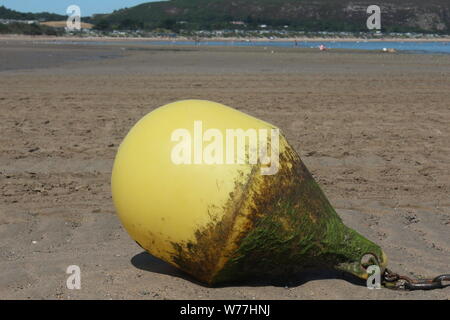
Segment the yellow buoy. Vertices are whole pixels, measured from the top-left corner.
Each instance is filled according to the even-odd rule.
[[[257,277],[274,278],[285,277],[309,268],[333,268],[349,272],[361,278],[367,278],[367,272],[360,260],[368,253],[381,268],[386,267],[386,256],[378,246],[344,225],[295,151],[275,126],[218,103],[199,100],[187,100],[165,105],[148,114],[131,129],[118,150],[112,174],[112,190],[114,203],[121,221],[131,237],[150,253],[190,274],[202,282],[213,284]]]

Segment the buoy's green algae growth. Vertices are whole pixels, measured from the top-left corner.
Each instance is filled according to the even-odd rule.
[[[272,125],[220,104],[198,100],[188,100],[167,105],[152,112],[142,119],[129,133],[120,147],[115,161],[112,179],[113,198],[120,218],[128,232],[142,247],[155,256],[183,270],[202,282],[212,285],[258,278],[275,280],[292,276],[303,270],[328,268],[345,271],[365,280],[369,276],[361,262],[364,255],[371,254],[382,270],[387,266],[387,258],[379,246],[344,225],[318,185],[297,154],[282,135],[279,140],[279,171],[273,175],[261,175],[260,164],[227,164],[176,165],[171,160],[171,133],[178,128],[191,128],[194,121],[202,120],[205,127],[218,129],[224,131],[228,128],[255,129],[277,129]]]

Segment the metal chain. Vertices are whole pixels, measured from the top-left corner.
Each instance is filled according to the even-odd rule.
[[[387,269],[386,269],[383,275],[383,283],[386,288],[394,289],[399,290],[411,290],[409,291],[418,290],[430,290],[444,288],[450,285],[450,283],[445,284],[444,282],[450,282],[450,274],[441,275],[436,277],[432,279],[412,279],[406,276],[402,276]]]

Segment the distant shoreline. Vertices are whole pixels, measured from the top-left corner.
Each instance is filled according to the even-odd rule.
[[[156,41],[171,41],[175,42],[184,41],[193,41],[206,42],[210,41],[231,42],[303,42],[352,42],[356,41],[367,42],[450,42],[450,36],[439,38],[388,38],[370,39],[353,37],[339,38],[324,38],[318,37],[310,38],[306,37],[288,38],[277,38],[273,39],[267,38],[233,38],[225,37],[203,38],[179,37],[175,38],[169,37],[153,37],[149,38],[139,37],[82,37],[56,36],[38,36],[16,35],[0,35],[0,40],[13,40],[34,41],[38,40],[49,41],[53,40],[68,41],[108,41],[112,42],[119,41]]]

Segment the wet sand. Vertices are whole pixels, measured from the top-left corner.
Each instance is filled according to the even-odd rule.
[[[52,45],[31,41],[0,40],[0,298],[51,299],[95,298],[132,299],[449,299],[450,288],[428,292],[401,292],[386,290],[368,290],[334,274],[304,274],[288,283],[275,285],[262,282],[219,288],[205,288],[170,266],[148,255],[129,238],[116,217],[110,194],[110,172],[117,147],[131,126],[144,115],[159,106],[176,100],[192,98],[213,100],[231,106],[279,126],[299,153],[346,224],[382,246],[389,257],[391,269],[409,276],[433,276],[450,271],[450,55],[389,54],[343,51],[320,52],[307,49],[222,48],[118,45]],[[82,290],[66,289],[66,268],[70,265],[81,266]]]

